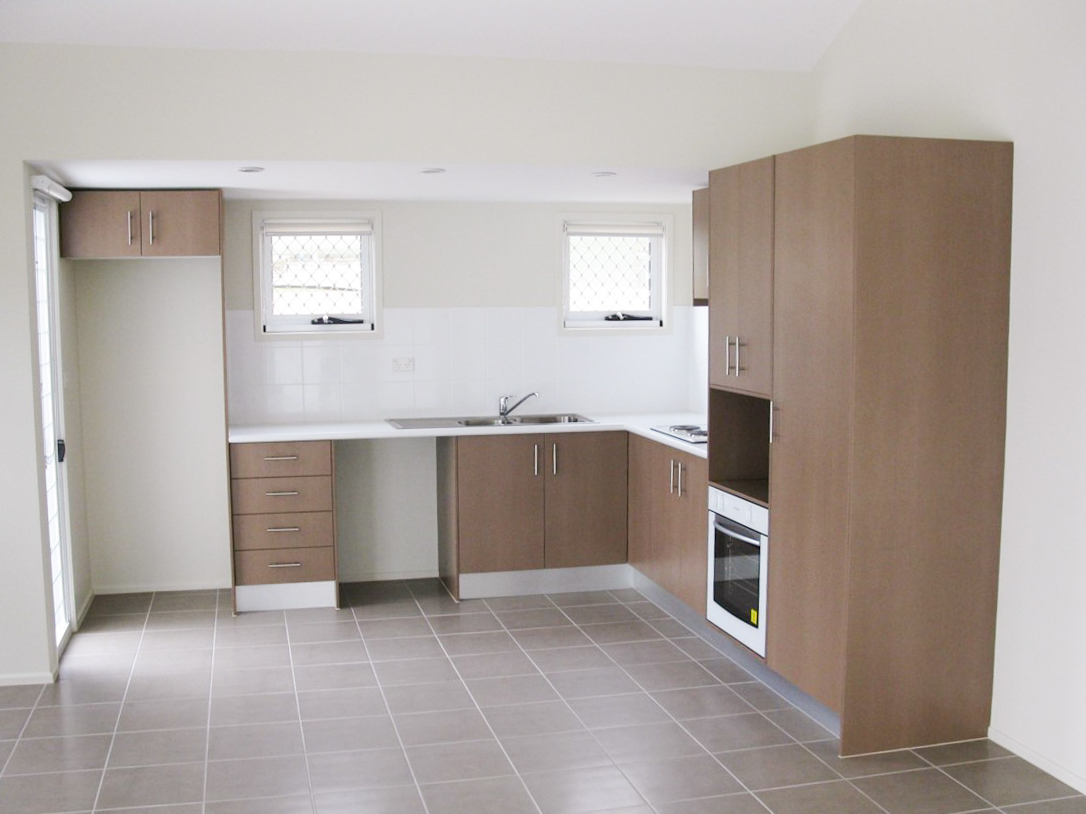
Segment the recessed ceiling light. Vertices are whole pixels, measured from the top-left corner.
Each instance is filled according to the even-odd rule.
[[[446,169],[438,167],[431,167],[421,170],[422,174],[441,174],[446,172]]]
[[[617,175],[617,173],[613,171],[597,171],[592,173],[593,176],[599,178],[613,177]]]
[[[258,173],[263,172],[265,168],[260,166],[244,166],[239,168],[239,172],[246,173]]]

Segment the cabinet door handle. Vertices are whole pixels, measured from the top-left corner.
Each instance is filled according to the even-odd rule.
[[[268,564],[268,568],[287,568],[302,567],[302,562],[289,562],[287,563],[272,563]]]
[[[740,340],[740,336],[734,336],[735,354],[735,363],[734,368],[736,377],[739,377],[742,369],[741,362],[740,349],[743,345]]]
[[[557,444],[553,442],[552,447],[552,475],[556,476],[558,474],[557,453]]]
[[[731,335],[725,337],[725,377],[730,376],[730,363],[731,341]]]
[[[539,461],[539,444],[534,444],[534,476],[538,476],[540,474]]]
[[[680,461],[677,466],[678,468],[677,495],[680,499],[683,495],[683,474],[684,466]]]
[[[265,492],[265,496],[298,496],[300,492],[296,491],[268,491],[270,492]]]
[[[675,491],[675,462],[673,458],[670,462],[670,482],[669,493],[674,495]]]
[[[299,532],[301,531],[300,527],[279,527],[275,528],[267,528],[266,531],[268,533],[280,533]]]
[[[153,211],[148,211],[149,231],[149,245],[153,245],[154,241],[153,218]]]
[[[128,209],[127,213],[127,242],[130,247],[133,242],[132,215],[132,211]]]
[[[264,461],[268,462],[287,461],[294,461],[298,460],[298,455],[289,455],[287,456],[274,456],[264,457]]]

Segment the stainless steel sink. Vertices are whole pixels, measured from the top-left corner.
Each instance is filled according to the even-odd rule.
[[[472,427],[501,426],[515,425],[523,423],[521,417],[484,417],[480,418],[469,418],[456,420],[456,424],[461,426]]]
[[[399,429],[442,429],[460,427],[497,427],[531,425],[544,425],[582,423],[596,423],[592,420],[580,414],[564,413],[515,416],[488,416],[406,419],[388,419],[388,423]]]
[[[520,416],[519,420],[521,424],[548,424],[571,423],[595,423],[590,419],[578,414],[553,414],[531,415]]]

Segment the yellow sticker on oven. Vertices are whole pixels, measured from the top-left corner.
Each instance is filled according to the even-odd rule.
[[[757,609],[750,609],[750,620],[751,624],[757,626],[758,622],[758,613]]]

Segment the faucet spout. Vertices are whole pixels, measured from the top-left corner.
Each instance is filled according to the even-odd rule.
[[[532,397],[538,396],[539,392],[533,392],[524,396],[511,406],[507,403],[512,396],[502,396],[499,400],[499,416],[504,417],[509,415],[518,407],[527,400]]]

